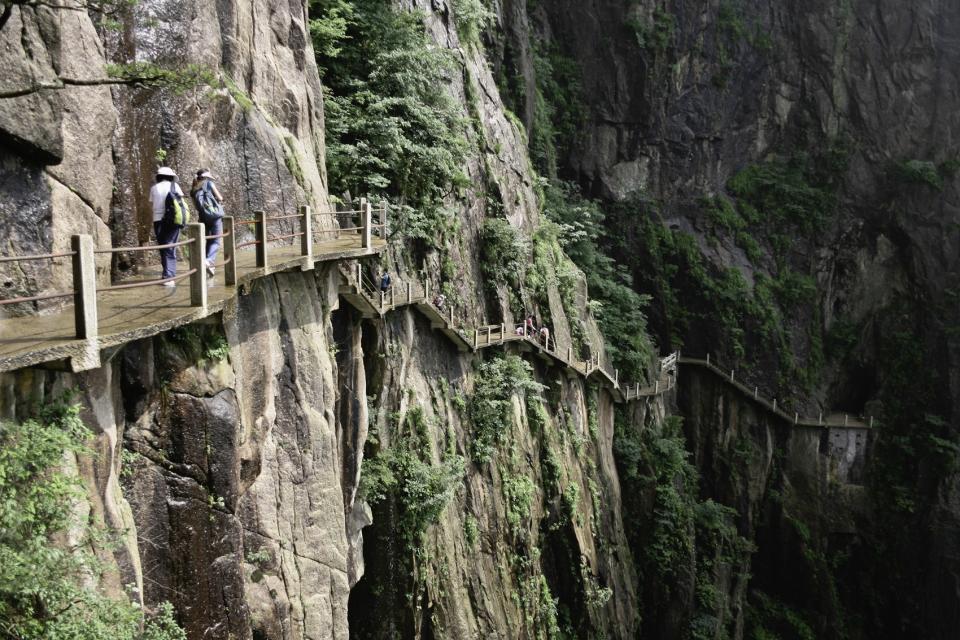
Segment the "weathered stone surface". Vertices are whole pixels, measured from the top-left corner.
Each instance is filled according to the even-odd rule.
[[[10,7],[9,16],[0,28],[0,65],[4,70],[0,85],[0,93],[10,94],[25,93],[16,97],[0,98],[0,142],[30,162],[42,165],[59,163],[63,159],[64,149],[61,127],[62,115],[61,94],[56,88],[39,89],[42,87],[55,87],[58,83],[56,60],[49,50],[58,46],[62,36],[51,11],[45,8],[16,6]]]

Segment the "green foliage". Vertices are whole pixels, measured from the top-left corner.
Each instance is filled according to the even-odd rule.
[[[409,549],[416,550],[422,547],[424,536],[429,526],[437,522],[446,506],[453,497],[465,473],[463,457],[451,455],[437,465],[432,460],[429,443],[429,435],[422,408],[416,406],[409,409],[391,447],[379,451],[377,455],[364,461],[361,474],[360,495],[371,504],[376,504],[389,497],[395,498],[399,513],[399,533]]]
[[[329,0],[317,1],[310,2],[310,14],[309,29],[315,52],[319,59],[334,59],[338,57],[345,46],[349,46],[351,37],[348,33],[348,28],[354,21],[354,3],[349,0]],[[326,70],[321,67],[322,73]]]
[[[511,427],[513,406],[512,399],[517,394],[527,395],[538,394],[544,387],[533,380],[531,365],[515,354],[496,358],[481,364],[477,372],[474,390],[468,402],[468,413],[473,425],[472,457],[475,462],[484,463],[488,461]]]
[[[762,592],[755,591],[751,593],[750,604],[747,610],[747,632],[746,637],[750,640],[771,640],[778,639],[801,640],[816,640],[817,636],[808,620],[794,609],[780,601]]]
[[[137,85],[168,89],[179,95],[199,86],[215,87],[220,84],[216,74],[212,70],[205,66],[197,64],[191,64],[181,67],[171,68],[143,61],[128,63],[110,63],[106,65],[106,71],[107,77],[119,84]]]
[[[675,16],[671,12],[658,8],[653,11],[652,19],[647,19],[636,12],[626,22],[633,32],[638,46],[655,54],[663,55],[673,43],[677,27]]]
[[[544,175],[551,177],[556,176],[558,159],[564,157],[570,150],[586,114],[586,109],[581,96],[580,71],[576,61],[564,55],[556,44],[546,48],[539,44],[534,50],[534,66],[536,85],[533,122],[529,134],[529,150],[534,167]]]
[[[164,335],[165,339],[177,347],[185,360],[190,364],[215,363],[227,358],[230,352],[229,344],[225,336],[219,328],[203,325],[184,325],[171,330]]]
[[[172,608],[165,603],[156,615],[149,618],[125,598],[114,600],[101,595],[88,584],[105,570],[91,549],[109,544],[109,536],[80,520],[74,503],[83,499],[83,488],[75,474],[61,469],[65,453],[89,454],[82,444],[90,435],[79,418],[79,407],[56,402],[42,409],[38,419],[20,423],[0,423],[0,636],[17,640],[185,640],[186,636],[173,619]],[[63,544],[68,531],[77,542],[72,549]]]
[[[525,475],[509,475],[503,479],[503,490],[505,502],[507,521],[512,531],[517,533],[525,520],[529,518],[532,502],[536,487],[531,479]]]
[[[284,136],[284,158],[286,167],[296,182],[302,189],[307,190],[308,187],[296,147],[296,140],[291,136]]]
[[[647,333],[647,321],[643,311],[649,304],[649,298],[636,293],[629,272],[604,252],[603,245],[609,241],[605,216],[596,202],[582,198],[574,185],[561,182],[551,182],[546,186],[544,212],[557,227],[557,234],[560,246],[585,275],[590,296],[596,301],[592,305],[605,338],[610,357],[624,379],[639,380],[644,378],[647,366],[654,352]]]
[[[912,184],[925,185],[937,191],[942,191],[944,184],[943,176],[935,163],[928,161],[914,159],[903,161],[896,166],[894,174],[900,181],[906,184]]]
[[[477,519],[471,514],[466,514],[464,521],[464,534],[468,547],[475,550],[479,539],[479,528]]]
[[[453,0],[454,16],[459,37],[462,43],[475,45],[479,44],[480,34],[494,24],[495,15],[486,5],[484,0]]]
[[[324,69],[327,160],[331,192],[391,198],[398,216],[394,229],[404,237],[427,247],[435,247],[451,223],[449,214],[442,206],[442,199],[465,182],[460,166],[466,147],[465,126],[455,103],[446,90],[456,62],[447,52],[434,46],[426,34],[420,14],[396,10],[392,5],[374,0],[311,0],[311,31],[321,38],[314,44],[319,66]]]
[[[506,219],[498,218],[487,218],[483,223],[480,234],[481,242],[481,268],[488,284],[504,284],[514,289],[519,289],[520,274],[529,250],[521,235]]]
[[[249,113],[254,108],[254,103],[247,93],[240,88],[233,79],[228,76],[223,76],[223,84],[229,94],[245,113]]]

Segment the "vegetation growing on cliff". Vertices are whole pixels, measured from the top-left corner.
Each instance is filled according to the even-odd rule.
[[[420,14],[396,10],[391,4],[372,0],[311,0],[311,32],[324,83],[327,162],[331,194],[390,198],[400,215],[396,230],[404,237],[427,247],[437,246],[439,237],[452,221],[442,205],[443,198],[464,183],[460,162],[465,148],[464,124],[455,103],[445,89],[456,66],[451,56],[428,40]]]
[[[171,606],[165,602],[153,615],[147,616],[124,596],[109,598],[88,587],[91,581],[97,582],[108,568],[99,561],[95,551],[111,544],[112,534],[97,528],[81,518],[79,504],[84,498],[82,485],[75,472],[65,468],[65,454],[82,456],[93,455],[84,445],[91,435],[78,417],[79,407],[54,403],[41,411],[38,419],[20,423],[0,422],[0,595],[0,635],[15,640],[69,640],[75,638],[90,640],[185,640],[186,636],[174,620]]]
[[[471,453],[474,461],[480,463],[488,462],[509,431],[509,425],[513,417],[513,399],[517,394],[524,395],[540,392],[543,387],[532,379],[532,366],[518,356],[510,355],[493,359],[482,363],[477,370],[474,391],[468,402],[468,412],[473,428],[472,448]]]

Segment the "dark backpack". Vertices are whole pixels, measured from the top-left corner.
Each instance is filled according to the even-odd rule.
[[[189,209],[183,197],[182,193],[178,192],[176,184],[172,184],[166,197],[163,224],[170,226],[182,227],[189,223]]]
[[[194,193],[194,197],[198,210],[201,219],[205,224],[209,224],[218,220],[224,216],[222,205],[218,202],[213,194],[210,180],[205,180],[202,187]]]

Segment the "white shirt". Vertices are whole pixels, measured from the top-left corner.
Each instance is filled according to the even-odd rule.
[[[164,180],[153,185],[150,192],[150,198],[153,210],[153,218],[154,222],[160,221],[164,218],[166,198],[170,190],[172,184],[175,189],[175,193],[182,196],[184,194],[177,183]]]

